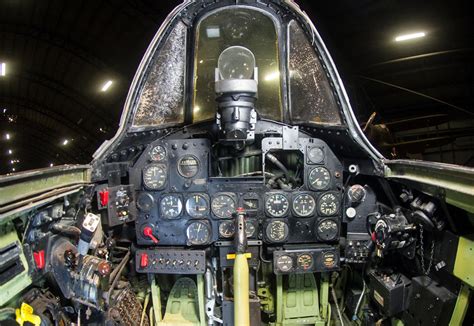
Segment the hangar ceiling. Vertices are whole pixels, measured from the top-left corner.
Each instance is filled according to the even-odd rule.
[[[145,0],[85,0],[67,1],[1,0],[0,5],[0,63],[6,63],[5,76],[0,76],[0,174],[67,163],[87,163],[98,146],[115,133],[123,104],[136,69],[149,43],[165,17],[180,2]],[[473,100],[474,82],[474,31],[472,27],[473,12],[469,8],[469,1],[443,1],[359,0],[317,1],[299,0],[299,4],[311,17],[329,49],[346,85],[353,105],[362,126],[376,112],[367,132],[382,142],[387,155],[395,151],[400,156],[448,162],[473,166],[474,138]],[[426,33],[426,37],[404,42],[394,42],[394,36],[420,30]],[[100,90],[109,79],[113,83],[107,91]]]

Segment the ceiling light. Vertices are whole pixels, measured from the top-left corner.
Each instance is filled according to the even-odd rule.
[[[52,163],[51,162],[49,166],[52,167],[53,167],[54,164]]]
[[[397,42],[409,40],[419,38],[426,36],[425,32],[415,32],[417,33],[412,33],[408,34],[400,35],[395,38],[396,43]]]
[[[101,90],[102,92],[106,92],[109,89],[113,82],[110,80],[109,80],[102,86]]]
[[[194,106],[193,111],[194,112],[196,113],[200,111],[200,107],[198,106]]]
[[[15,168],[12,168],[12,172],[15,172]]]
[[[8,151],[9,156],[10,155],[11,155],[13,151],[10,149]]]
[[[69,142],[69,140],[68,139],[64,139],[62,143],[63,146],[64,144],[64,146],[68,144]]]
[[[6,63],[4,62],[1,63],[0,74],[2,76],[6,76]]]
[[[11,137],[9,133],[6,133],[5,135],[5,139],[8,140],[10,140]]]

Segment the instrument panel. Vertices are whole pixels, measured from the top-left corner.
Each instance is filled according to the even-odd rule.
[[[303,158],[304,172],[304,183],[296,189],[286,190],[269,189],[262,178],[227,178],[210,176],[211,146],[209,139],[162,139],[152,142],[130,170],[132,182],[135,186],[138,215],[136,221],[137,241],[139,245],[206,246],[220,240],[230,240],[234,237],[235,229],[233,215],[238,208],[243,208],[248,215],[245,232],[248,238],[261,240],[269,245],[280,245],[288,243],[325,243],[338,241],[340,232],[342,189],[342,165],[327,145],[319,139],[307,138],[300,138],[298,147]],[[279,151],[284,154],[284,148],[272,148],[267,145],[273,143],[264,138],[262,142],[262,147],[266,146],[263,155],[268,151]]]

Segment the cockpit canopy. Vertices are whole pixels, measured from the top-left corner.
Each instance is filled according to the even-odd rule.
[[[283,16],[265,7],[233,5],[200,12],[193,16],[195,20],[190,22],[182,17],[175,17],[165,29],[159,32],[142,63],[142,68],[137,73],[140,78],[135,81],[135,89],[131,91],[132,100],[128,102],[130,115],[126,118],[132,122],[130,126],[131,130],[189,124],[214,119],[217,107],[215,89],[215,72],[220,54],[227,48],[233,46],[241,46],[250,50],[255,56],[255,62],[258,69],[258,99],[256,105],[257,114],[262,118],[292,123],[309,123],[331,125],[342,125],[341,112],[336,101],[335,92],[329,80],[328,75],[314,44],[314,36],[294,17]]]

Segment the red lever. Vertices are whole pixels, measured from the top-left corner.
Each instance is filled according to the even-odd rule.
[[[148,266],[148,257],[147,253],[142,253],[140,259],[140,267],[144,268]]]
[[[107,189],[103,189],[103,190],[99,192],[100,202],[102,206],[107,206],[109,199],[109,191]]]
[[[146,237],[150,238],[155,244],[159,242],[157,238],[153,235],[153,231],[151,227],[147,226],[143,229],[143,235]]]
[[[43,269],[45,265],[45,260],[44,258],[45,254],[44,250],[40,250],[39,252],[33,252],[33,254],[35,262],[37,269]]]

